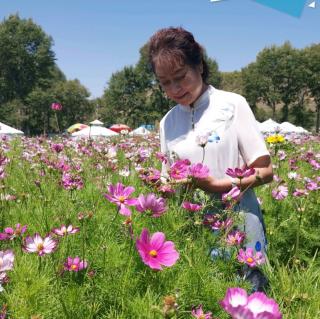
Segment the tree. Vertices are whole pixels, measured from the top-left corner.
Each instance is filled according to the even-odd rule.
[[[314,98],[316,105],[316,132],[319,133],[320,119],[320,44],[314,44],[309,47],[305,48],[302,53],[303,53],[305,64],[307,75],[308,73],[307,80],[307,84],[313,98]]]
[[[259,81],[261,85],[261,97],[268,103],[272,102],[273,113],[275,110],[275,102],[280,100],[283,104],[281,121],[286,121],[288,120],[290,104],[295,102],[307,93],[306,82],[306,75],[301,52],[298,50],[293,48],[289,42],[284,43],[281,47],[273,46],[266,48],[259,53],[256,60],[257,66],[257,71],[261,78]]]
[[[4,103],[14,99],[19,99],[23,100],[37,85],[41,85],[41,79],[47,78],[54,65],[54,54],[51,49],[52,43],[51,37],[47,36],[39,26],[33,23],[31,19],[22,19],[17,15],[11,15],[0,24],[0,103]]]

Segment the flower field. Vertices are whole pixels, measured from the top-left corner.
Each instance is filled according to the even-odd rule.
[[[8,140],[4,137],[0,142],[0,284],[0,318],[113,318],[196,318],[200,319],[221,318],[244,318],[248,319],[277,318],[320,318],[320,263],[319,258],[320,236],[320,176],[320,156],[319,137],[312,136],[285,138],[277,136],[267,138],[274,165],[274,182],[255,189],[261,203],[267,228],[268,258],[245,247],[246,238],[241,229],[241,215],[233,210],[243,190],[234,189],[220,199],[214,199],[193,187],[192,179],[208,173],[206,167],[200,163],[192,165],[183,159],[171,165],[170,178],[165,181],[160,177],[161,163],[167,161],[165,154],[159,153],[159,141],[156,135],[147,138],[122,136],[107,140],[71,140],[66,138],[48,139],[41,137]],[[244,269],[259,267],[270,281],[265,294],[252,291],[250,283],[244,279]],[[230,168],[227,174],[253,174],[248,170]],[[214,248],[220,252],[216,255],[211,254]]]

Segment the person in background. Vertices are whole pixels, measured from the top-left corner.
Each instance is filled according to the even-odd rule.
[[[172,27],[159,30],[150,39],[148,44],[149,62],[163,90],[169,98],[178,103],[163,118],[160,123],[160,133],[161,151],[167,155],[172,162],[172,154],[176,154],[181,159],[189,159],[192,164],[202,162],[211,170],[208,178],[196,180],[196,186],[211,194],[220,196],[236,186],[247,190],[243,195],[238,205],[238,210],[244,211],[244,228],[247,240],[246,246],[265,254],[266,248],[265,230],[262,213],[253,188],[272,181],[273,175],[271,159],[263,138],[259,130],[254,116],[245,98],[237,94],[220,90],[208,84],[209,69],[204,57],[204,50],[194,38],[193,34],[180,27]],[[263,290],[268,281],[258,269],[247,272],[247,279],[252,282],[254,291]],[[242,179],[232,178],[226,174],[227,168],[242,168],[244,167],[253,168],[255,173]],[[199,141],[203,136],[205,145],[199,145]],[[168,168],[165,164],[163,170],[164,175]]]

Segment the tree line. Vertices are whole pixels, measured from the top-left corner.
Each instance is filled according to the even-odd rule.
[[[92,100],[89,92],[77,79],[68,81],[55,62],[55,55],[52,49],[53,39],[30,19],[22,19],[16,14],[11,15],[0,23],[0,121],[23,130],[27,134],[46,134],[58,131],[54,112],[50,107],[52,102],[60,103],[63,107],[62,111],[57,113],[60,127],[64,129],[77,122],[88,122],[98,116],[107,126],[116,123],[124,123],[134,127],[144,124],[155,124],[174,104],[164,94],[151,70],[147,60],[147,43],[140,50],[140,56],[137,63],[112,74],[102,96]],[[319,131],[320,95],[320,44],[314,44],[303,49],[295,49],[287,42],[282,45],[268,47],[259,52],[255,61],[239,71],[231,72],[220,72],[216,61],[208,56],[206,58],[210,71],[209,83],[218,88],[237,92],[245,96],[258,119],[262,120],[269,115],[274,119],[281,121],[289,121],[307,128],[314,127]]]

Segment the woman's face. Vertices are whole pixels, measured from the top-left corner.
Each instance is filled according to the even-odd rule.
[[[170,99],[174,100],[177,103],[185,106],[190,105],[197,100],[199,96],[203,93],[204,87],[204,83],[201,76],[202,72],[202,65],[200,66],[192,67],[188,65],[177,65],[172,67],[172,65],[162,63],[155,65],[155,72],[158,79],[162,88]]]

